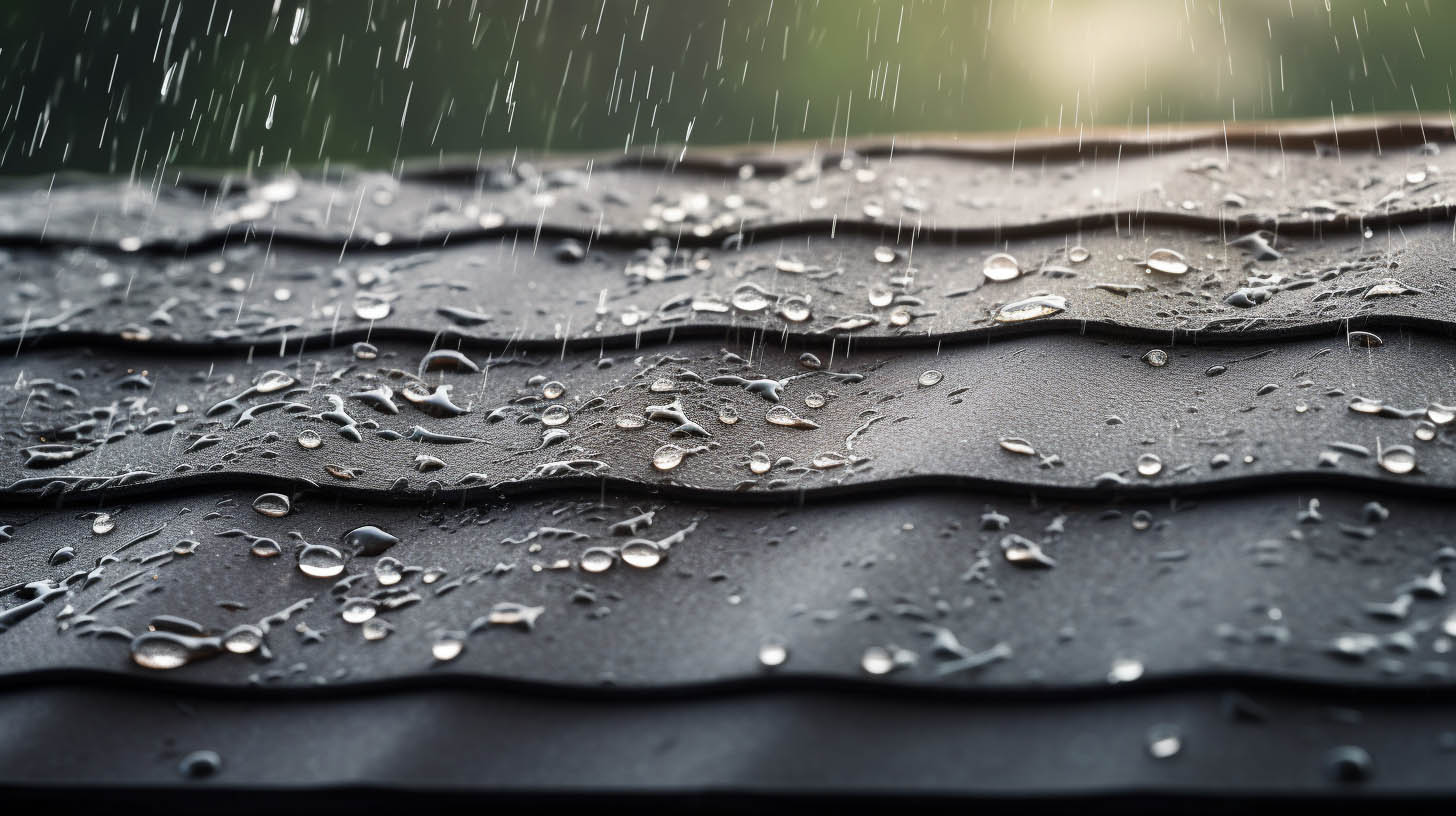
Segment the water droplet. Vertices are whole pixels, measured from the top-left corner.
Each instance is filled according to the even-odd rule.
[[[662,377],[655,380],[649,387],[649,391],[655,393],[669,393],[676,390],[676,385],[672,379],[666,377]]]
[[[198,750],[190,753],[183,757],[178,766],[179,773],[186,778],[197,779],[207,778],[216,774],[221,768],[222,761],[220,756],[217,752],[210,750]]]
[[[377,615],[378,606],[377,602],[368,598],[348,598],[340,609],[341,618],[347,623],[354,624],[360,624],[373,618]]]
[[[343,572],[345,564],[344,555],[332,546],[309,544],[304,546],[298,555],[298,570],[311,577],[322,578],[328,578],[337,576]]]
[[[1365,331],[1352,331],[1347,334],[1347,343],[1352,346],[1357,346],[1365,348],[1377,348],[1383,346],[1383,340],[1377,335],[1373,333]]]
[[[190,539],[182,539],[175,543],[171,551],[176,555],[181,556],[193,555],[199,545],[198,541]]]
[[[569,410],[564,405],[554,404],[547,407],[542,413],[540,418],[541,424],[547,427],[554,427],[562,425],[569,421],[571,417]]]
[[[1153,251],[1149,254],[1143,264],[1148,270],[1171,275],[1182,275],[1188,272],[1190,267],[1186,259],[1182,254],[1170,249],[1160,248]]]
[[[1451,407],[1433,403],[1428,406],[1426,413],[1427,418],[1433,423],[1438,426],[1443,426],[1449,424],[1456,419],[1456,407]]]
[[[379,352],[378,348],[372,344],[365,342],[356,342],[352,348],[355,358],[362,361],[368,361],[377,359]]]
[[[1218,376],[1224,374],[1227,370],[1227,366],[1216,364],[1209,367],[1205,370],[1205,376],[1212,377]]]
[[[115,523],[113,518],[110,514],[100,513],[93,518],[91,528],[93,533],[97,535],[104,535],[112,532],[115,528]]]
[[[287,496],[276,493],[265,493],[257,497],[252,504],[252,508],[261,515],[272,518],[280,518],[286,516],[291,511],[291,502]]]
[[[772,637],[765,640],[759,648],[758,659],[761,665],[767,668],[775,668],[781,666],[787,661],[789,654],[788,647],[781,638]]]
[[[1181,731],[1177,726],[1170,724],[1159,724],[1150,728],[1147,733],[1147,746],[1149,754],[1156,759],[1168,759],[1174,757],[1181,751],[1182,745]]]
[[[431,646],[431,652],[434,659],[440,662],[447,662],[456,659],[464,650],[464,634],[457,632],[446,632],[441,634]]]
[[[811,370],[818,370],[823,368],[823,364],[819,357],[809,352],[805,352],[799,356],[799,363],[803,368]]]
[[[563,396],[566,392],[566,388],[564,384],[558,381],[549,381],[542,386],[542,390],[543,396],[547,399],[557,399]]]
[[[1166,365],[1169,359],[1167,353],[1160,349],[1152,349],[1142,356],[1141,361],[1152,367],[1162,367]]]
[[[887,674],[896,668],[896,661],[890,650],[880,646],[871,646],[864,651],[861,660],[861,667],[868,674],[878,676]]]
[[[1160,458],[1156,454],[1146,453],[1138,457],[1136,465],[1136,469],[1139,475],[1150,478],[1159,474],[1163,468],[1163,464]]]
[[[1117,658],[1112,664],[1108,676],[1108,682],[1115,683],[1132,682],[1141,678],[1144,672],[1144,666],[1141,661],[1131,658]]]
[[[805,396],[804,401],[806,407],[817,409],[823,407],[826,403],[826,399],[824,395],[817,393],[811,393]]]
[[[636,539],[621,547],[620,556],[624,563],[636,568],[652,568],[659,564],[663,556],[663,551],[656,543],[645,539]]]
[[[883,264],[891,264],[896,260],[897,254],[895,250],[887,246],[879,246],[874,251],[873,255],[875,260]]]
[[[318,433],[312,430],[305,430],[300,432],[297,438],[297,442],[300,447],[306,449],[317,449],[322,443],[322,438]]]
[[[364,639],[371,642],[382,640],[394,631],[394,626],[382,618],[374,617],[363,624],[361,628],[361,632]]]
[[[717,415],[719,420],[722,424],[729,425],[736,424],[739,420],[739,413],[736,407],[730,404],[726,404],[720,407]]]
[[[1012,280],[1021,275],[1021,269],[1017,260],[1012,256],[1006,253],[995,253],[986,259],[983,266],[983,273],[986,278],[994,282],[1004,282]]]
[[[374,572],[377,582],[382,586],[391,586],[400,582],[403,577],[403,564],[397,559],[387,556],[378,559],[374,566]]]
[[[275,557],[281,554],[282,550],[278,542],[274,539],[261,537],[253,540],[250,546],[250,551],[253,556],[260,558],[270,558]]]
[[[582,570],[589,573],[603,573],[612,567],[616,559],[614,554],[610,549],[601,547],[593,547],[584,551],[580,558],[579,563]]]
[[[1428,421],[1422,420],[1417,423],[1413,434],[1415,438],[1421,441],[1432,441],[1436,436],[1437,430],[1435,425]]]
[[[766,308],[769,304],[768,294],[764,289],[753,283],[745,283],[739,285],[732,294],[731,301],[733,307],[741,311],[752,312],[760,311]]]
[[[652,465],[660,471],[669,471],[679,466],[684,459],[685,451],[679,446],[672,444],[665,444],[654,452],[652,459]]]
[[[384,319],[388,317],[392,309],[390,301],[385,298],[365,292],[359,292],[355,297],[353,308],[356,317],[362,320],[375,321]]]
[[[354,529],[344,535],[343,543],[358,555],[371,557],[381,555],[400,541],[397,537],[373,525],[366,525]]]
[[[243,624],[233,628],[223,636],[222,643],[225,650],[234,654],[250,654],[255,652],[263,645],[264,633],[260,627],[252,624]]]
[[[1379,465],[1388,472],[1398,475],[1404,475],[1413,472],[1416,467],[1416,457],[1414,449],[1405,445],[1397,445],[1384,448],[1378,458]]]
[[[623,429],[635,429],[643,427],[645,420],[640,416],[628,414],[620,416],[616,421],[616,427]]]
[[[869,287],[868,292],[868,300],[871,306],[877,308],[881,308],[889,305],[893,300],[893,294],[892,290],[883,285],[876,284]]]
[[[780,303],[778,309],[779,315],[790,322],[802,322],[808,320],[811,315],[810,301],[806,296],[791,295],[784,298]]]
[[[993,318],[998,322],[1017,322],[1051,316],[1065,311],[1068,303],[1064,297],[1057,295],[1039,295],[1003,305],[993,313]]]
[[[195,637],[164,631],[149,631],[135,638],[131,645],[131,654],[133,661],[143,668],[158,670],[169,670],[182,667],[198,659],[216,654],[222,646],[216,639]]]
[[[762,451],[755,451],[750,454],[749,463],[749,468],[755,475],[762,475],[768,472],[772,467],[772,462],[768,454]]]
[[[1019,567],[1028,568],[1035,568],[1054,567],[1057,561],[1043,551],[1038,543],[1018,534],[1010,534],[1002,539],[1001,544],[1003,555],[1007,562]]]
[[[1357,782],[1366,780],[1373,774],[1374,764],[1371,755],[1362,747],[1351,745],[1335,747],[1327,754],[1327,762],[1331,775],[1337,780],[1343,782]]]
[[[917,380],[919,386],[925,388],[932,387],[940,383],[943,379],[943,374],[940,370],[930,369],[921,373]]]
[[[1069,249],[1067,253],[1068,261],[1079,264],[1089,260],[1091,253],[1087,248],[1079,245]]]
[[[1023,439],[1014,437],[1002,437],[999,441],[1000,447],[1004,450],[1013,453],[1028,456],[1034,456],[1036,452],[1033,446],[1027,441]]]
[[[815,429],[819,427],[816,423],[799,416],[786,406],[782,405],[775,405],[766,412],[765,417],[767,423],[799,429]]]
[[[431,567],[424,572],[421,579],[424,584],[432,584],[443,578],[447,573],[444,569],[436,567]]]
[[[261,374],[253,387],[258,394],[269,394],[296,385],[297,380],[283,371],[271,370]]]

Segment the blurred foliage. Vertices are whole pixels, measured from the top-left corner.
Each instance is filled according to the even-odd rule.
[[[894,0],[312,0],[10,0],[1,11],[0,174],[95,170],[160,178],[173,166],[314,166],[326,161],[390,168],[399,160],[510,151],[669,150],[669,146],[840,139],[868,134],[1080,128],[1415,110],[1448,116],[1456,41],[1456,3],[1414,0]]]

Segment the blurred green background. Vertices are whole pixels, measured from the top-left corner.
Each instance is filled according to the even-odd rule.
[[[1399,111],[1448,116],[1456,41],[1456,3],[1434,0],[794,0],[311,0],[8,0],[0,10],[0,174],[34,174],[66,169],[155,176],[175,166],[275,167],[346,163],[390,169],[400,160],[518,150],[527,152],[667,150],[669,145],[830,140],[873,134],[1115,126]]]

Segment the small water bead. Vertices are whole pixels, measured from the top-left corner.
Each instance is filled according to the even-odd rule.
[[[1187,273],[1190,267],[1185,257],[1180,253],[1170,249],[1162,248],[1153,250],[1142,264],[1149,270],[1171,275],[1182,275]]]
[[[386,556],[378,559],[374,566],[374,572],[377,582],[382,586],[391,586],[399,583],[403,577],[403,564],[395,558]]]
[[[944,376],[942,372],[934,369],[924,371],[920,374],[917,380],[919,386],[923,388],[933,387],[941,382]]]
[[[685,457],[686,453],[683,448],[673,444],[666,444],[657,449],[652,456],[652,465],[657,469],[663,471],[669,471],[679,466]]]
[[[913,654],[906,651],[878,646],[870,646],[862,654],[860,666],[868,674],[875,676],[882,676],[913,662]]]
[[[810,420],[804,419],[795,413],[785,405],[775,405],[766,412],[765,418],[768,423],[781,426],[799,429],[818,429],[818,425]]]
[[[886,286],[877,284],[869,287],[868,292],[868,300],[871,306],[877,308],[881,308],[890,305],[893,300],[894,295],[891,289]]]
[[[1139,475],[1150,478],[1159,474],[1163,468],[1163,464],[1160,458],[1156,454],[1148,453],[1138,457],[1136,465],[1136,469]]]
[[[262,646],[264,639],[264,631],[259,627],[252,624],[242,624],[231,629],[223,636],[222,641],[223,648],[227,651],[234,654],[250,654],[255,652]]]
[[[1405,445],[1398,445],[1384,448],[1377,459],[1381,467],[1388,472],[1397,475],[1404,475],[1413,472],[1416,467],[1416,457],[1414,449]]]
[[[434,659],[439,662],[448,662],[457,658],[464,651],[465,641],[465,634],[458,632],[445,632],[440,635],[431,646],[431,653]]]
[[[1370,754],[1360,746],[1346,745],[1333,748],[1327,756],[1327,763],[1331,774],[1338,782],[1359,782],[1367,779],[1374,773],[1374,763]]]
[[[649,391],[655,393],[669,393],[676,390],[676,383],[671,379],[666,377],[662,377],[655,380],[649,387]]]
[[[1436,438],[1437,431],[1436,426],[1428,421],[1423,420],[1418,422],[1413,433],[1414,437],[1419,440],[1425,442],[1431,441]]]
[[[913,320],[913,316],[908,307],[904,306],[899,306],[892,310],[889,317],[889,321],[892,325],[902,327],[907,325]]]
[[[1216,364],[1209,367],[1205,370],[1205,376],[1211,377],[1215,377],[1226,373],[1227,367],[1223,365]]]
[[[1036,455],[1035,449],[1027,440],[1014,437],[1003,437],[999,439],[999,444],[1002,449],[1011,453],[1027,456],[1032,456]]]
[[[739,413],[736,407],[730,404],[725,404],[719,408],[717,415],[718,419],[722,424],[729,425],[736,424],[739,420]]]
[[[1012,256],[1006,253],[995,253],[987,258],[983,265],[983,274],[989,280],[995,282],[1007,282],[1020,276],[1022,271],[1018,261]]]
[[[764,289],[753,283],[744,283],[737,287],[732,294],[731,301],[733,307],[741,311],[754,312],[764,310],[769,304],[769,295]]]
[[[1146,736],[1148,752],[1155,759],[1168,759],[1174,757],[1181,751],[1182,745],[1181,731],[1177,726],[1170,724],[1158,724],[1149,729]]]
[[[579,560],[580,568],[585,572],[596,574],[605,572],[615,564],[616,558],[614,552],[608,548],[595,547],[585,550]]]
[[[182,539],[175,543],[172,549],[173,554],[179,556],[185,556],[194,554],[197,547],[201,545],[198,541],[191,539]]]
[[[654,542],[644,539],[636,539],[621,547],[620,556],[623,562],[633,567],[643,569],[655,567],[661,562],[663,555],[663,550]]]
[[[767,473],[772,467],[772,462],[768,454],[762,451],[754,451],[750,456],[748,465],[751,472],[757,475],[762,475]]]
[[[269,370],[260,375],[254,387],[258,394],[270,394],[292,386],[297,383],[295,378],[282,371],[276,370]]]
[[[618,417],[615,423],[616,427],[623,429],[637,429],[644,426],[645,420],[640,416],[628,414],[624,415]]]
[[[260,558],[270,558],[279,556],[282,552],[282,549],[276,540],[269,538],[258,538],[253,540],[250,546],[250,551],[253,556]]]
[[[1162,367],[1166,365],[1169,359],[1167,353],[1160,349],[1152,349],[1142,356],[1141,361],[1152,367]]]
[[[812,316],[809,298],[802,296],[792,295],[785,298],[779,303],[778,315],[791,322],[802,322],[807,320]]]
[[[557,399],[563,396],[566,391],[565,385],[558,381],[549,381],[542,386],[542,394],[547,399]]]
[[[782,639],[777,637],[772,637],[765,640],[759,648],[758,657],[759,663],[766,668],[775,668],[783,665],[789,657],[788,647]]]
[[[265,493],[257,497],[252,504],[252,508],[261,515],[272,518],[281,518],[287,515],[291,509],[291,502],[287,496],[276,493]]]
[[[1456,407],[1447,406],[1435,403],[1433,403],[1428,406],[1426,413],[1427,418],[1433,423],[1438,426],[1444,426],[1456,420]]]
[[[1379,414],[1383,406],[1382,401],[1356,396],[1348,405],[1349,409],[1354,412],[1371,415]]]
[[[379,352],[378,348],[372,344],[365,342],[356,342],[352,348],[353,354],[356,359],[363,361],[371,361],[377,359]]]
[[[382,640],[394,631],[394,626],[382,618],[374,617],[369,620],[364,622],[361,627],[361,632],[364,639],[372,642]]]
[[[297,443],[301,448],[308,449],[317,449],[322,443],[322,438],[318,433],[312,430],[304,430],[297,436]]]
[[[424,584],[432,584],[438,581],[447,575],[446,570],[436,567],[432,567],[425,570],[422,575],[421,579]]]
[[[896,260],[897,254],[895,250],[887,246],[878,246],[873,253],[874,259],[880,263],[885,264],[891,264]]]
[[[826,404],[826,400],[825,396],[816,392],[808,394],[804,398],[804,402],[807,407],[816,409],[821,408]]]
[[[351,598],[346,600],[341,609],[341,617],[346,623],[355,624],[361,624],[375,617],[378,610],[378,605],[376,601],[366,598]]]
[[[298,553],[298,569],[306,575],[317,578],[327,578],[336,577],[344,571],[345,561],[343,554],[335,548],[325,545],[308,544]]]
[[[360,293],[355,297],[353,308],[356,317],[362,320],[373,321],[383,320],[389,316],[392,310],[391,304],[388,299],[367,293]]]
[[[542,413],[540,419],[543,426],[550,427],[556,427],[564,424],[570,420],[571,416],[569,411],[564,405],[554,404],[546,408]]]
[[[1144,672],[1144,666],[1141,661],[1131,658],[1118,658],[1112,663],[1108,676],[1108,682],[1115,683],[1132,682],[1141,678]]]
[[[1051,316],[1065,311],[1067,307],[1067,299],[1058,295],[1038,295],[1003,305],[993,313],[993,319],[999,322],[1018,322]]]
[[[109,514],[101,513],[93,517],[91,527],[93,534],[100,535],[104,535],[112,532],[115,528],[115,523],[113,517]]]
[[[217,752],[210,750],[198,750],[190,753],[183,757],[178,764],[178,771],[182,776],[192,779],[200,779],[213,776],[221,770],[222,760]]]
[[[1068,250],[1067,255],[1068,260],[1073,263],[1079,264],[1088,260],[1091,254],[1089,250],[1085,247],[1079,245],[1073,247]]]
[[[823,368],[823,364],[819,357],[809,352],[805,352],[799,356],[799,363],[803,368],[811,370],[818,370]]]

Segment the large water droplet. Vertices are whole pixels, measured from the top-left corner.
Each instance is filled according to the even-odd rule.
[[[935,369],[930,369],[921,373],[917,380],[918,385],[923,388],[932,387],[940,383],[943,379],[943,373]]]
[[[764,640],[759,649],[758,658],[761,665],[767,668],[775,668],[781,666],[787,661],[789,654],[788,647],[782,639],[777,637],[772,637]]]
[[[635,539],[622,547],[620,553],[623,562],[637,568],[652,568],[659,564],[663,556],[663,551],[656,543],[645,539]]]
[[[91,527],[93,534],[100,535],[104,535],[112,532],[115,528],[115,523],[113,517],[109,514],[101,513],[93,517]]]
[[[558,404],[554,404],[546,408],[542,413],[540,418],[542,425],[549,427],[556,427],[565,424],[571,417],[569,410],[564,406]]]
[[[1160,458],[1156,454],[1146,453],[1138,457],[1136,465],[1136,469],[1139,475],[1150,478],[1159,474],[1163,468],[1163,464]]]
[[[1182,254],[1170,249],[1160,248],[1149,253],[1143,265],[1149,270],[1171,275],[1182,275],[1188,272],[1190,267],[1186,259]]]
[[[605,572],[613,566],[616,559],[614,554],[610,549],[601,547],[593,547],[584,551],[579,560],[580,567],[583,571],[596,574]]]
[[[282,494],[274,493],[265,493],[257,497],[252,504],[253,509],[259,514],[272,518],[280,518],[286,516],[291,511],[291,503],[288,497]]]
[[[464,634],[459,632],[443,632],[434,642],[431,647],[431,652],[434,659],[440,662],[447,662],[455,659],[464,651]]]
[[[250,654],[257,651],[263,645],[264,633],[260,627],[250,624],[243,624],[233,628],[224,635],[222,640],[223,646],[228,652],[236,654]]]
[[[342,618],[346,623],[355,624],[361,624],[375,617],[378,610],[377,602],[368,598],[350,598],[345,600],[340,612]]]
[[[307,449],[317,449],[322,443],[322,437],[315,431],[306,429],[298,434],[297,441],[298,445],[302,448]]]
[[[306,575],[317,578],[328,578],[337,576],[343,572],[345,565],[345,560],[343,554],[335,548],[325,545],[306,544],[298,554],[298,569]]]
[[[1416,457],[1414,449],[1405,445],[1397,445],[1383,448],[1378,459],[1380,466],[1388,472],[1398,475],[1404,475],[1413,472],[1416,467]]]
[[[998,322],[1017,322],[1051,316],[1066,310],[1067,303],[1064,297],[1057,295],[1039,295],[1006,304],[995,311],[993,318]]]
[[[1004,282],[1012,280],[1021,275],[1021,268],[1018,261],[1012,256],[1006,253],[995,253],[986,259],[983,266],[983,273],[986,278],[994,282]]]
[[[799,416],[786,406],[782,405],[775,405],[766,412],[765,419],[771,424],[800,429],[815,429],[819,427],[816,423]]]
[[[1181,751],[1182,745],[1181,731],[1177,726],[1170,724],[1159,724],[1150,728],[1147,733],[1147,746],[1149,754],[1156,759],[1168,759],[1174,757]]]
[[[679,466],[684,459],[685,451],[679,446],[672,444],[666,444],[657,449],[652,456],[652,463],[655,468],[662,471],[669,471]]]
[[[1162,367],[1166,365],[1169,358],[1166,352],[1160,349],[1151,349],[1141,359],[1143,362],[1152,367]]]

